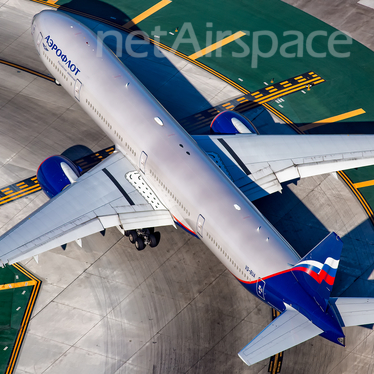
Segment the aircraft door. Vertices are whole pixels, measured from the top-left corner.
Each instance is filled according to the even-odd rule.
[[[145,167],[148,155],[143,151],[141,154],[140,159],[139,167],[143,174],[145,174]]]
[[[205,218],[201,215],[199,215],[197,222],[197,232],[200,237],[203,237],[203,229],[205,221]]]
[[[265,300],[265,288],[266,284],[265,281],[260,278],[259,278],[257,283],[256,286],[256,292],[258,296],[264,300]]]
[[[80,101],[80,95],[82,84],[78,79],[75,82],[74,95],[77,100]]]

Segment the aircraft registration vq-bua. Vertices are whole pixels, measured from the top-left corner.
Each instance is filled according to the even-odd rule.
[[[73,162],[61,156],[54,156],[42,162],[37,174],[39,182],[50,200],[0,238],[0,258],[3,264],[11,264],[108,228],[117,226],[124,230],[139,250],[146,245],[157,246],[159,239],[153,228],[169,225],[180,226],[203,242],[247,290],[282,314],[238,353],[240,357],[248,366],[318,335],[343,346],[346,339],[341,327],[374,323],[374,298],[330,298],[343,245],[341,239],[332,232],[302,259],[254,206],[251,201],[280,190],[283,181],[374,164],[374,136],[344,135],[259,135],[253,125],[241,115],[231,111],[219,113],[211,125],[211,134],[191,137],[105,45],[101,46],[103,55],[97,56],[98,40],[92,31],[66,14],[46,9],[35,16],[32,23],[32,34],[40,58],[53,76],[115,144],[115,152],[82,176]]]

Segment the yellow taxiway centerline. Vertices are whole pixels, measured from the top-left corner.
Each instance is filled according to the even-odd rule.
[[[8,365],[7,370],[4,374],[9,374],[13,373],[14,366],[16,362],[18,355],[31,315],[40,287],[41,281],[35,277],[21,266],[16,263],[12,265],[31,279],[29,282],[35,282],[29,301],[26,308],[26,311],[23,317],[16,341],[13,348],[11,357],[10,357]]]
[[[31,281],[19,282],[15,283],[5,284],[0,285],[0,291],[2,290],[6,290],[23,287],[29,286],[33,286],[37,284],[38,283],[34,280],[29,280]]]
[[[374,186],[374,180],[371,180],[362,182],[354,183],[353,182],[353,186],[356,188],[360,188],[365,187]]]
[[[207,54],[241,37],[247,34],[242,31],[239,31],[234,34],[223,39],[203,49],[189,56],[188,57],[193,60],[194,60]]]
[[[354,117],[358,115],[366,113],[362,108],[355,110],[339,115],[325,119],[299,127],[300,130],[304,131],[317,127],[321,126],[327,123],[332,123],[346,119]]]
[[[128,28],[130,28],[136,24],[137,24],[164,7],[170,3],[171,3],[171,0],[162,0],[153,6],[125,24],[124,23],[123,27]]]
[[[56,80],[52,77],[27,68],[7,61],[3,60],[0,59],[0,63],[6,65],[10,66],[17,69],[27,72],[45,79],[52,81]]]
[[[350,188],[356,196],[360,202],[362,206],[368,215],[368,216],[374,226],[374,214],[371,208],[365,199],[360,192],[351,181],[347,175],[342,171],[337,171],[338,174],[345,182]]]

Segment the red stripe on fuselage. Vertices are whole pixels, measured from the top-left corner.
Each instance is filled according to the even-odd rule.
[[[196,236],[198,235],[193,231],[180,222],[175,216],[173,216],[174,220],[180,224],[181,226],[192,234]]]
[[[320,284],[323,280],[330,285],[334,284],[335,277],[333,277],[328,274],[327,274],[325,270],[321,269],[320,273],[318,274],[309,268],[305,268],[301,266],[300,267],[292,268],[273,274],[270,275],[263,278],[252,281],[246,281],[242,280],[234,275],[240,282],[248,284],[252,284],[256,283],[260,280],[265,280],[295,270],[304,272],[308,274]]]

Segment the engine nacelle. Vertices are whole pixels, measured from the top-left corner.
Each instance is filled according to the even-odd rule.
[[[244,133],[257,135],[258,131],[250,121],[239,113],[232,111],[223,111],[216,116],[212,121],[210,127],[210,132],[213,134],[237,134]]]
[[[65,188],[76,181],[80,175],[80,172],[78,168],[72,161],[65,157],[60,155],[56,155],[48,158],[42,162],[38,169],[37,174],[37,178],[40,185],[42,189],[46,194],[50,198],[52,198],[62,191]]]

